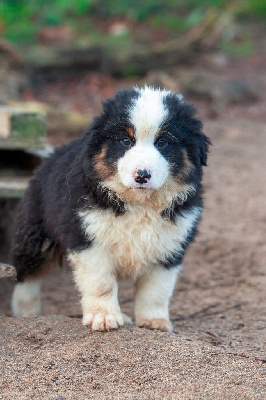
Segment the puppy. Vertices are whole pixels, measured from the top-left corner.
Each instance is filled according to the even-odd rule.
[[[40,312],[40,287],[42,277],[65,255],[72,268],[75,282],[80,292],[83,315],[83,324],[99,331],[116,329],[129,320],[121,312],[118,300],[118,277],[129,277],[136,283],[135,306],[135,321],[137,326],[164,331],[171,331],[168,306],[186,248],[195,236],[197,227],[202,211],[202,166],[206,165],[209,140],[202,132],[202,123],[195,118],[195,109],[183,101],[183,96],[164,90],[145,87],[118,91],[115,96],[104,103],[102,114],[96,118],[84,136],[56,150],[36,172],[20,204],[15,225],[13,248],[13,263],[16,268],[18,282],[13,293],[12,306],[14,316],[33,316]]]

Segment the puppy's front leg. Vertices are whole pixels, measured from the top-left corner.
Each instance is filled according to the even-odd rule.
[[[166,269],[163,267],[157,266],[144,273],[137,281],[135,304],[135,318],[137,326],[149,329],[157,329],[163,331],[172,331],[172,325],[170,321],[168,308],[170,299],[172,295],[178,273],[181,268],[177,267],[170,269]]]
[[[104,250],[95,247],[80,252],[70,253],[68,257],[70,263],[73,268],[74,279],[81,294],[81,299],[83,314],[83,324],[90,326],[93,330],[102,331],[116,329],[120,326],[124,325],[124,320],[119,306],[117,294],[118,294],[118,286],[112,263]]]

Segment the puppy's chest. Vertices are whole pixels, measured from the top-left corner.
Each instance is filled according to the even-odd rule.
[[[135,206],[126,211],[122,216],[115,216],[114,213],[108,210],[91,210],[80,213],[83,228],[85,232],[89,237],[94,239],[94,246],[97,245],[100,251],[105,249],[112,260],[120,275],[136,275],[143,267],[148,267],[166,259],[172,253],[180,249],[180,243],[184,236],[184,227],[180,224],[174,224],[168,220],[164,220],[160,214],[150,208],[146,208],[141,206]]]

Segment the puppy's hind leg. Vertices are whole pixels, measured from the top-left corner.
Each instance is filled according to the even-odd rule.
[[[43,218],[43,202],[41,196],[41,188],[39,179],[33,179],[18,207],[14,223],[14,232],[11,250],[11,262],[16,269],[18,282],[14,290],[12,301],[12,311],[15,316],[30,316],[39,314],[41,307],[40,295],[41,279],[55,265],[58,260],[58,256],[60,253],[59,245],[52,235],[47,231]]]
[[[54,267],[60,263],[61,259],[61,255],[59,247],[50,239],[47,238],[40,241],[33,251],[32,247],[28,248],[25,245],[23,249],[21,245],[16,247],[13,256],[14,265],[17,271],[17,276],[18,282],[15,287],[12,298],[11,306],[13,315],[17,317],[26,317],[39,315],[41,311],[41,288],[42,278],[50,272]]]
[[[35,316],[41,313],[41,280],[39,279],[37,280],[32,280],[24,282],[18,283],[16,285],[13,293],[11,306],[12,308],[12,312],[13,316],[18,317],[24,317]]]

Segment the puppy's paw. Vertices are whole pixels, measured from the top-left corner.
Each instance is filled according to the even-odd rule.
[[[90,326],[92,330],[99,331],[108,331],[114,329],[118,329],[119,327],[124,325],[124,321],[123,317],[121,313],[105,313],[107,314],[102,313],[98,313],[96,314],[85,314],[83,317],[83,325],[88,326]]]
[[[123,318],[125,326],[126,325],[132,325],[133,323],[132,319],[126,314],[124,313],[122,313]]]
[[[159,330],[163,332],[172,332],[173,330],[171,322],[167,319],[141,319],[137,322],[137,326],[141,328],[144,328],[152,330]]]
[[[41,309],[40,286],[40,281],[28,281],[30,282],[17,283],[13,293],[11,307],[12,305],[12,312],[13,316],[18,317],[30,317],[35,316],[40,314]]]

